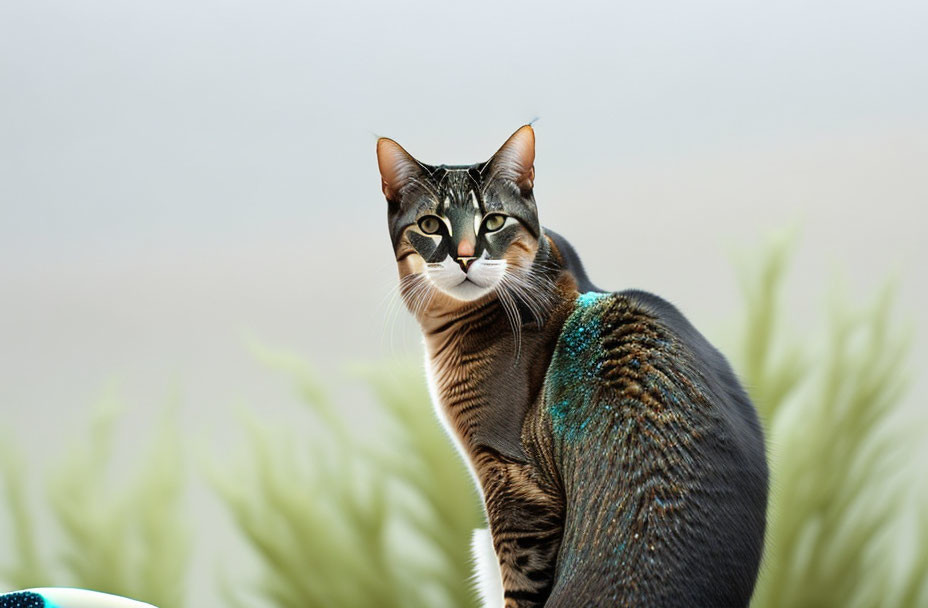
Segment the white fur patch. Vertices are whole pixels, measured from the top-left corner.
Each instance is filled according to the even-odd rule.
[[[464,301],[471,301],[479,299],[493,290],[504,274],[506,269],[506,260],[489,260],[485,254],[481,258],[474,261],[466,273],[462,270],[460,266],[451,256],[447,256],[442,262],[427,264],[427,275],[433,284],[446,293],[457,299]]]
[[[474,561],[474,577],[482,608],[504,608],[504,596],[501,573],[497,556],[493,547],[490,531],[485,528],[473,530],[471,546],[472,557]]]

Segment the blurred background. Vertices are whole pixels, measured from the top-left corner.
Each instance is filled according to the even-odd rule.
[[[468,529],[480,525],[479,506],[423,395],[418,332],[394,294],[396,280],[374,152],[376,136],[390,136],[428,164],[485,161],[518,126],[537,118],[536,197],[542,222],[573,242],[595,283],[609,289],[643,288],[671,300],[734,361],[766,419],[775,474],[771,537],[756,605],[928,605],[925,505],[927,350],[920,336],[928,323],[928,178],[928,5],[922,2],[489,3],[142,2],[6,0],[0,6],[0,450],[5,474],[0,512],[0,582],[4,589],[43,584],[80,584],[124,592],[168,608],[185,605],[473,605],[465,582]]]

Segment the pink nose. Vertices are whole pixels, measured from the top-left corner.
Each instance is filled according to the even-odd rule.
[[[457,251],[457,257],[470,257],[474,256],[474,244],[469,241],[465,239],[462,239],[458,246]]]
[[[469,267],[475,259],[474,254],[475,251],[474,244],[464,238],[458,245],[457,254],[455,259],[465,273],[468,271]]]

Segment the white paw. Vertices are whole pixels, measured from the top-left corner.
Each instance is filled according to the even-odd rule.
[[[471,545],[472,557],[474,561],[474,576],[481,602],[483,608],[503,608],[504,602],[502,579],[498,558],[493,547],[492,538],[488,528],[473,530]]]

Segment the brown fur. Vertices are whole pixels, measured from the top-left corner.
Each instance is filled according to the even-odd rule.
[[[423,332],[427,351],[442,410],[470,460],[482,488],[490,528],[501,567],[507,607],[541,606],[553,583],[554,566],[563,526],[563,499],[551,457],[550,442],[539,423],[546,370],[562,327],[577,295],[577,285],[570,273],[560,272],[555,284],[557,295],[542,327],[532,322],[523,325],[518,360],[512,331],[498,301],[492,294],[472,303],[462,303],[438,291],[427,306],[414,310]],[[511,265],[530,265],[539,247],[528,235],[515,241],[506,258]],[[422,269],[421,257],[400,253],[400,279]],[[560,259],[553,242],[547,241],[556,264]],[[509,403],[500,404],[500,395],[507,395]]]

